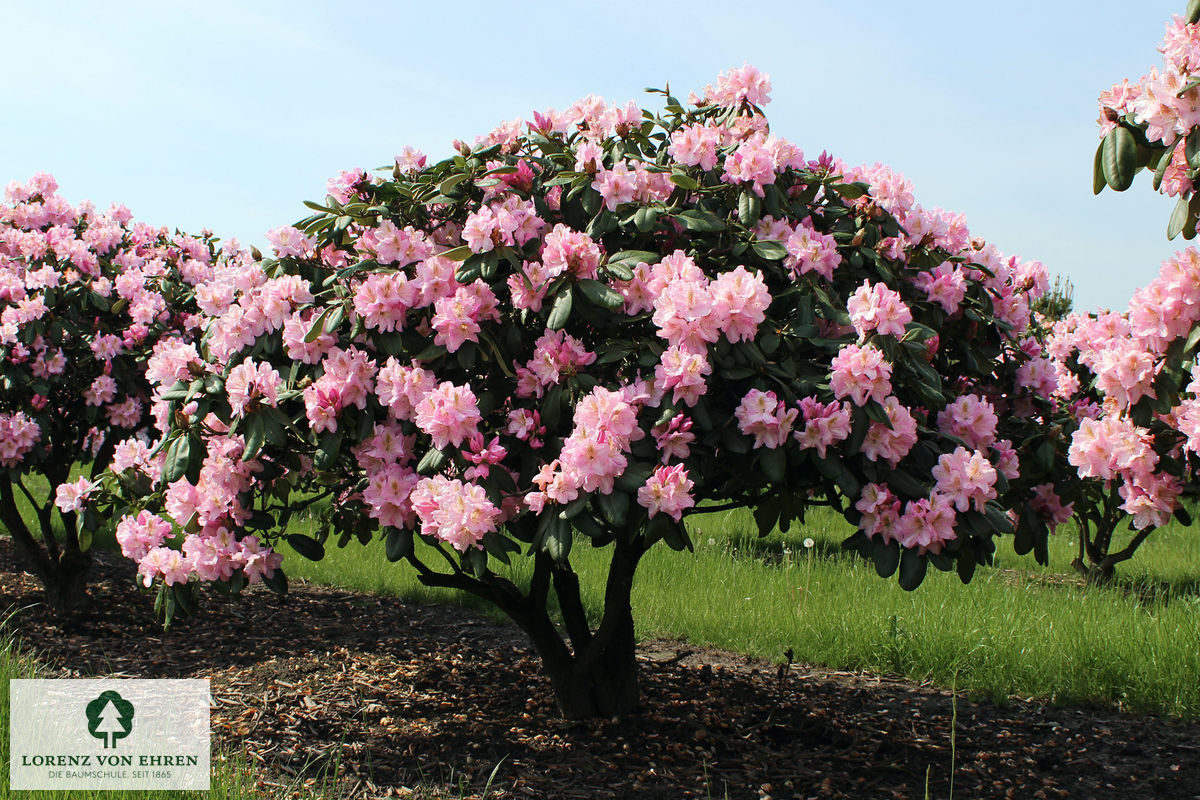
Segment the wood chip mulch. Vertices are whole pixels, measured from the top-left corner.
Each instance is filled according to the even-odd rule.
[[[640,651],[645,712],[627,719],[574,723],[556,718],[552,694],[522,633],[457,606],[428,606],[300,583],[284,598],[257,591],[237,603],[213,598],[202,616],[165,634],[153,619],[149,601],[134,588],[130,564],[103,552],[92,589],[97,611],[65,631],[44,610],[35,580],[16,570],[7,539],[0,539],[0,610],[17,609],[9,625],[52,674],[65,676],[204,677],[212,679],[214,736],[226,753],[243,749],[257,762],[262,788],[334,782],[337,797],[454,797],[481,797],[491,775],[490,798],[923,798],[950,796],[952,695],[945,691],[892,679],[792,665],[787,671],[767,663],[672,642],[645,642]],[[966,798],[1200,798],[1200,723],[1015,700],[1002,707],[958,695],[953,795]]]

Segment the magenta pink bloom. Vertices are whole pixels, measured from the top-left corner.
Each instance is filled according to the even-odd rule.
[[[739,68],[733,68],[720,74],[716,83],[705,87],[704,96],[707,101],[720,106],[738,106],[744,102],[756,106],[761,106],[770,102],[771,83],[768,75],[748,63]]]
[[[414,421],[421,430],[432,438],[434,448],[441,449],[452,443],[456,448],[476,430],[482,419],[476,403],[476,398],[469,385],[457,386],[446,380],[427,393],[423,399],[416,405]]]
[[[136,517],[126,516],[118,524],[116,530],[116,539],[124,555],[128,558],[140,561],[151,550],[160,546],[172,532],[172,525],[160,517],[145,510],[141,510]]]
[[[368,484],[363,493],[363,499],[368,507],[368,515],[383,525],[406,529],[414,525],[416,516],[410,503],[409,498],[419,479],[418,475],[410,468],[393,463],[384,465],[378,471],[368,472]]]
[[[936,493],[930,497],[908,502],[905,506],[904,511],[895,525],[893,535],[903,547],[919,549],[921,553],[940,553],[945,543],[956,538],[954,524],[956,517],[954,509],[948,497]]]
[[[681,127],[671,135],[671,143],[668,150],[672,157],[679,163],[686,166],[698,166],[705,171],[713,169],[718,159],[717,151],[722,139],[722,130],[716,127],[700,124],[694,124]]]
[[[695,501],[691,494],[694,484],[688,477],[688,472],[681,463],[673,466],[658,466],[637,493],[637,502],[648,510],[648,516],[652,519],[659,511],[668,515],[678,523],[681,519],[685,510],[695,506]]]
[[[316,242],[312,237],[307,236],[297,228],[290,226],[283,226],[266,232],[266,238],[273,245],[276,255],[281,258],[289,257],[305,258],[312,255]]]
[[[585,233],[575,231],[560,223],[545,237],[542,252],[542,262],[551,276],[556,276],[567,272],[579,278],[594,279],[603,257],[600,247]]]
[[[660,392],[673,391],[673,402],[682,402],[689,406],[694,406],[707,390],[706,378],[712,371],[706,355],[702,353],[688,352],[676,346],[671,346],[663,353],[655,370],[655,381]]]
[[[900,515],[900,502],[885,484],[870,483],[863,487],[861,497],[855,502],[855,507],[862,515],[858,527],[869,537],[879,536],[885,544],[896,539],[895,531]]]
[[[830,386],[836,397],[843,399],[849,397],[858,406],[864,405],[869,398],[881,403],[892,391],[891,382],[892,365],[886,361],[883,352],[875,347],[850,344],[842,348],[831,362]]]
[[[501,513],[488,499],[483,488],[479,485],[446,478],[439,475],[431,478],[421,478],[410,494],[410,502],[420,522],[421,532],[451,544],[457,551],[464,552],[471,546],[480,547],[479,541],[487,533],[495,530]]]
[[[878,422],[872,422],[862,445],[862,452],[870,460],[874,461],[882,459],[887,461],[894,467],[905,457],[916,443],[918,438],[916,421],[908,409],[902,405],[896,397],[890,396],[884,400],[883,405],[891,426]]]
[[[892,290],[882,283],[871,285],[869,281],[865,281],[848,300],[847,309],[853,326],[861,337],[874,330],[881,334],[889,334],[899,337],[904,335],[906,325],[912,321],[912,313],[896,291]]]
[[[825,458],[829,447],[848,438],[851,432],[852,422],[851,408],[846,403],[833,402],[823,405],[816,397],[807,397],[800,400],[800,408],[805,424],[804,428],[792,435],[802,448],[815,448],[820,458]]]
[[[996,498],[995,483],[998,475],[990,462],[979,451],[972,451],[960,446],[953,453],[941,455],[932,472],[936,483],[935,492],[944,496],[962,513],[973,507],[976,511],[983,512],[987,501]]]
[[[937,423],[940,431],[962,439],[968,447],[974,450],[980,450],[992,445],[996,438],[998,419],[993,407],[988,400],[978,395],[969,394],[959,396],[938,414]]]
[[[258,406],[275,406],[277,402],[277,394],[283,383],[279,374],[269,363],[248,359],[231,370],[225,385],[233,416],[238,418]]]
[[[765,313],[771,302],[770,293],[760,270],[752,274],[739,264],[734,270],[720,274],[708,287],[712,300],[712,312],[717,326],[729,342],[748,341],[755,339],[759,325],[765,320]]]
[[[755,437],[754,448],[776,449],[787,441],[798,413],[798,409],[787,409],[785,403],[779,400],[774,392],[751,389],[742,400],[735,412],[739,430],[745,435]]]
[[[59,485],[56,490],[55,504],[63,514],[82,510],[86,504],[87,498],[91,491],[96,488],[96,484],[82,476],[76,481]]]

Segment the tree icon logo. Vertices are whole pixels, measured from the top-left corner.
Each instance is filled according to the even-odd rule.
[[[103,740],[105,749],[115,747],[116,740],[123,738],[129,734],[132,728],[135,707],[117,692],[110,690],[102,693],[85,707],[88,721],[88,731],[94,737]]]

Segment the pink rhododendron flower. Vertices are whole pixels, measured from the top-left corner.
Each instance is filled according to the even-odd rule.
[[[735,412],[739,430],[746,435],[755,437],[754,448],[762,448],[775,449],[787,441],[798,413],[798,409],[787,409],[785,404],[777,398],[774,392],[751,389],[745,396]]]
[[[894,468],[909,452],[918,439],[916,421],[908,409],[902,405],[896,397],[888,396],[883,403],[890,425],[872,421],[862,445],[862,452],[868,459],[874,461],[882,459],[888,461]]]
[[[225,385],[233,416],[240,417],[257,406],[275,406],[277,402],[277,394],[282,385],[282,381],[278,372],[266,362],[256,362],[252,359],[248,359],[231,370]]]
[[[889,334],[899,337],[904,335],[906,325],[912,321],[912,313],[902,300],[898,292],[892,290],[882,283],[871,285],[869,281],[865,281],[850,298],[847,305],[852,325],[861,337],[874,330],[881,334]]]
[[[143,509],[135,516],[126,516],[117,525],[115,537],[124,556],[133,560],[140,561],[152,550],[159,547],[172,532],[172,525],[160,517]]]
[[[941,455],[932,472],[936,483],[935,492],[944,496],[962,513],[973,507],[976,511],[983,512],[987,501],[997,497],[994,485],[998,476],[995,469],[982,453],[959,446],[953,453]]]
[[[449,543],[458,551],[465,552],[469,547],[476,546],[486,533],[494,531],[501,512],[490,502],[481,486],[438,475],[431,478],[421,478],[410,494],[409,501],[419,520],[422,533]]]
[[[974,450],[980,450],[992,445],[996,438],[996,431],[999,420],[991,403],[981,396],[972,394],[959,396],[942,410],[937,417],[938,428],[942,432],[962,439],[968,447]]]
[[[456,448],[475,430],[482,419],[476,404],[476,398],[469,385],[457,386],[446,380],[430,391],[415,407],[414,422],[422,431],[432,437],[435,449],[441,449],[452,443]]]
[[[84,508],[89,493],[96,488],[96,484],[86,478],[82,477],[73,482],[61,484],[56,488],[55,504],[62,513],[78,512]]]
[[[836,397],[842,399],[850,397],[856,406],[863,406],[869,398],[881,403],[892,391],[891,382],[892,365],[886,361],[883,352],[876,347],[851,344],[842,348],[831,362],[830,386]]]
[[[695,506],[695,501],[690,493],[695,483],[689,479],[687,471],[681,463],[673,466],[658,466],[637,493],[637,500],[640,505],[648,510],[648,516],[652,519],[659,511],[668,515],[678,523],[681,519],[685,510]]]

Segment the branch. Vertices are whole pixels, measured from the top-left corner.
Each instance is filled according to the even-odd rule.
[[[554,588],[559,601],[559,606],[574,652],[578,655],[582,653],[592,639],[592,635],[585,610],[581,600],[578,577],[571,568],[569,563],[554,563],[553,570]]]
[[[1116,564],[1129,559],[1133,556],[1136,550],[1154,530],[1153,528],[1148,528],[1139,531],[1124,549],[1116,553],[1106,556],[1100,564],[1100,569],[1108,569]]]
[[[29,501],[39,522],[40,532],[45,543],[46,551],[51,561],[57,563],[60,555],[59,545],[53,532],[52,519],[52,501],[48,501],[48,505],[44,506],[36,500],[30,491],[23,483],[19,475],[14,478],[15,483]],[[55,481],[51,478],[51,489],[55,487]]]
[[[0,479],[0,518],[9,532],[19,552],[28,560],[35,573],[44,580],[52,579],[54,562],[50,560],[31,533],[15,503],[11,481]]]

